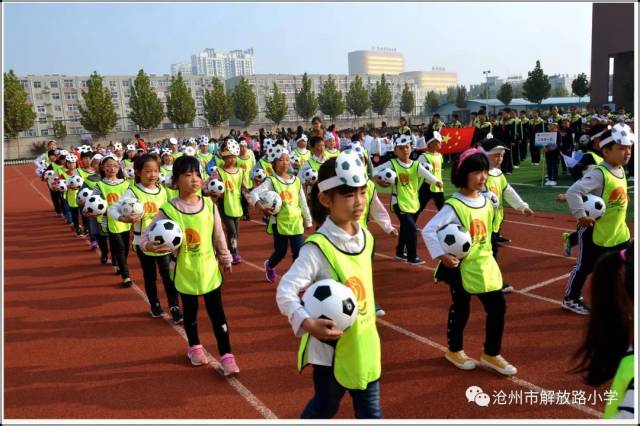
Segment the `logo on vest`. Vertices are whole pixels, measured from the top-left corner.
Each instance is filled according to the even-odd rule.
[[[487,236],[487,230],[485,225],[483,221],[479,219],[475,219],[471,222],[470,229],[470,234],[472,238],[473,243],[485,243]]]
[[[231,192],[235,191],[234,190],[234,185],[232,181],[230,180],[225,180],[225,190]]]
[[[115,202],[119,200],[120,197],[119,194],[115,193],[109,193],[106,198],[106,201],[110,204]]]
[[[348,278],[344,284],[350,288],[353,292],[356,297],[358,305],[358,309],[359,315],[365,315],[367,308],[366,292],[362,281],[358,277],[355,276]]]
[[[610,193],[608,201],[608,206],[616,206],[624,207],[627,203],[627,194],[624,187],[617,187]]]
[[[283,203],[291,203],[293,198],[291,192],[287,191],[288,190],[284,190],[279,194]]]
[[[489,191],[498,197],[499,197],[499,192],[498,188],[494,186],[490,186],[489,188],[488,186]]]
[[[198,233],[195,229],[191,228],[185,228],[185,241],[187,250],[196,252],[199,251],[201,242],[200,237]]]
[[[265,170],[265,171],[267,175],[268,176],[269,176],[273,175],[273,171],[272,167],[267,167]]]
[[[148,201],[143,204],[143,210],[145,214],[151,214],[156,215],[154,214],[158,213],[158,209],[157,205],[154,202]]]
[[[398,176],[399,180],[400,181],[402,185],[408,185],[409,183],[409,178],[408,174],[404,173],[400,173]]]

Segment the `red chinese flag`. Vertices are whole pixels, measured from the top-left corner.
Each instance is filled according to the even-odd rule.
[[[441,148],[439,152],[442,154],[449,154],[462,152],[470,148],[471,143],[474,131],[474,127],[466,127],[464,128],[443,128],[439,131],[443,139]]]

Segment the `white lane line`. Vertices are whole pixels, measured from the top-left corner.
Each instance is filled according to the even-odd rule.
[[[521,293],[526,293],[538,288],[543,287],[570,276],[570,273],[568,273],[563,275],[546,280],[529,286],[521,289],[519,289],[520,294]]]
[[[255,409],[266,419],[278,419],[278,417],[263,403],[245,386],[235,377],[225,377],[220,363],[205,349],[205,353],[208,361],[208,365],[225,378],[229,385],[233,388]],[[164,312],[163,317],[167,322],[184,340],[189,342],[183,328],[173,323],[169,315]],[[148,304],[148,299],[145,293],[134,283],[131,288]],[[52,206],[52,202],[43,196],[37,187],[31,185],[43,198],[48,204]],[[86,240],[84,242],[90,243]]]
[[[548,256],[557,257],[569,260],[574,260],[577,258],[572,256],[571,257],[560,254],[553,253],[544,251],[535,250],[517,246],[512,246],[511,244],[507,244],[500,247],[503,248],[509,248],[522,251],[545,255]]]
[[[526,292],[524,293],[519,290],[515,289],[514,288],[513,293],[517,293],[522,295],[525,296],[544,301],[560,306],[562,305],[562,302],[558,300],[549,298],[535,294],[536,293]]]
[[[563,231],[568,232],[574,232],[577,230],[574,228],[575,229],[557,227],[546,225],[536,224],[518,221],[510,220],[505,219],[504,222],[522,225],[525,225],[534,227],[538,227],[547,229],[551,229]]]
[[[53,206],[53,205],[50,199],[44,196],[40,190],[35,186],[33,184],[33,179],[29,179],[28,177],[24,175],[20,169],[21,168],[16,168],[16,171],[22,175],[25,180],[29,182],[30,186],[36,190],[37,194],[45,200],[49,205]]]
[[[446,347],[430,339],[412,332],[385,320],[378,318],[376,322],[397,332],[445,353],[449,350]],[[548,390],[532,383],[514,376],[506,377],[505,378],[519,386],[540,393],[544,392],[549,393],[552,392]],[[602,417],[602,412],[579,404],[566,404],[567,406],[597,418]],[[479,365],[479,361],[471,358]]]

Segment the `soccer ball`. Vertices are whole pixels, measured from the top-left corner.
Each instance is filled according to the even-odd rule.
[[[376,172],[374,175],[380,182],[392,185],[394,185],[397,177],[395,171],[389,168],[385,168]]]
[[[306,169],[305,169],[302,175],[303,179],[303,182],[308,185],[312,185],[316,183],[318,178],[318,174],[317,171],[310,167]]]
[[[437,234],[439,241],[443,249],[446,253],[454,256],[459,259],[463,259],[468,253],[472,244],[472,239],[470,234],[463,226],[451,223],[447,225],[438,231]]]
[[[53,170],[47,170],[43,172],[43,177],[48,180],[56,178],[57,176],[56,172]]]
[[[484,191],[480,193],[491,202],[493,206],[494,210],[498,210],[500,206],[500,203],[498,198],[493,192],[489,191]]]
[[[67,180],[67,184],[69,188],[74,189],[80,188],[83,185],[84,181],[82,177],[78,175],[73,175]]]
[[[126,178],[133,179],[135,176],[135,172],[134,168],[130,166],[126,166],[123,170],[126,177]]]
[[[255,168],[251,170],[250,174],[250,178],[253,180],[257,180],[261,182],[265,180],[267,176],[266,177],[266,173],[263,169],[259,168]]]
[[[421,155],[418,159],[420,165],[424,167],[425,169],[431,173],[433,173],[433,170],[431,165],[425,157]]]
[[[168,245],[171,251],[173,251],[181,245],[183,240],[183,235],[181,227],[176,222],[169,220],[159,220],[150,227],[149,234],[149,240]]]
[[[211,159],[207,164],[206,163],[205,170],[208,175],[212,175],[213,174],[217,171],[217,167],[215,161],[215,159]]]
[[[84,215],[95,216],[100,215],[106,213],[107,209],[107,202],[101,197],[97,195],[90,195],[86,200],[83,210]]]
[[[90,197],[93,193],[92,189],[86,188],[82,188],[77,195],[77,202],[82,205],[84,205],[88,197]]]
[[[281,207],[282,203],[282,199],[276,192],[272,191],[267,191],[260,193],[258,202],[259,202],[261,206],[265,209],[270,209],[273,211],[273,215],[276,215],[279,211]]]
[[[290,156],[290,162],[291,166],[295,169],[298,169],[300,165],[300,158],[294,153],[293,152]]]
[[[55,189],[60,192],[64,192],[68,189],[68,185],[66,180],[62,179],[58,179],[55,185]]]
[[[126,216],[137,215],[141,216],[144,212],[144,209],[141,203],[136,200],[131,198],[121,200],[119,210],[121,215]]]
[[[337,330],[343,331],[350,327],[354,322],[358,314],[358,309],[357,300],[351,288],[332,279],[323,279],[311,285],[305,292],[302,297],[302,303],[304,308],[311,317],[317,319],[327,319],[335,321]]]
[[[161,172],[159,174],[159,182],[165,185],[166,186],[171,186],[172,184],[172,173],[170,172],[167,173]]]
[[[187,146],[183,151],[184,155],[191,156],[193,156],[192,157],[196,155],[196,150],[195,148],[191,146]],[[195,143],[195,140],[194,141]]]
[[[592,194],[582,195],[582,202],[583,200],[586,215],[594,219],[597,219],[604,215],[606,208],[606,204],[603,199],[595,195]]]
[[[219,196],[223,194],[225,190],[225,185],[223,184],[225,183],[220,180],[216,179],[213,179],[209,180],[206,186],[206,193],[210,195],[215,195]]]
[[[43,167],[38,167],[37,169],[36,167],[36,172],[35,172],[38,177],[41,177],[45,171],[46,169]]]

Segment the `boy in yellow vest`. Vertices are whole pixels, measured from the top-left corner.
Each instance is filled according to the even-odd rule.
[[[629,244],[630,234],[626,221],[626,215],[628,203],[627,184],[624,168],[631,158],[631,149],[635,137],[628,125],[616,124],[613,128],[600,135],[600,146],[604,160],[567,190],[566,199],[572,213],[577,218],[579,245],[579,251],[576,264],[571,273],[566,288],[562,308],[583,315],[590,315],[590,308],[584,304],[581,294],[586,279],[593,269],[594,265],[600,256],[608,252],[624,249]],[[604,215],[596,220],[586,215],[582,198],[588,194],[594,194],[601,197],[607,205]]]
[[[426,143],[426,152],[424,152],[418,157],[418,161],[422,164],[426,164],[426,169],[431,171],[434,176],[440,181],[442,181],[442,174],[443,156],[438,152],[441,146],[442,141],[442,137],[439,132],[435,131],[431,135],[430,139]],[[429,201],[433,199],[437,209],[440,210],[444,204],[444,192],[443,188],[436,185],[423,182],[419,191],[419,197],[420,207],[415,217],[419,217]]]

